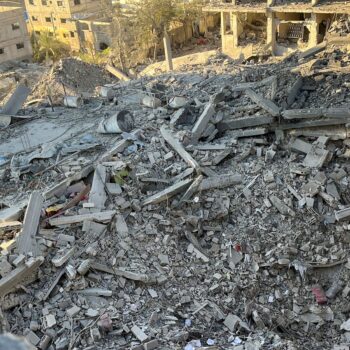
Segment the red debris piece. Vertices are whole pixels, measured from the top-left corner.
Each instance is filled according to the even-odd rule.
[[[322,305],[327,303],[327,298],[324,291],[322,287],[318,285],[317,285],[312,288],[312,292],[315,297],[318,304]]]
[[[234,247],[234,248],[237,252],[241,252],[242,250],[242,248],[240,244],[238,242]]]

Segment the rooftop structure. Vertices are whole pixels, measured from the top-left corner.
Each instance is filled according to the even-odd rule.
[[[228,0],[224,1],[211,1],[203,11],[221,13],[221,26],[222,48],[223,52],[234,58],[246,58],[257,55],[281,55],[297,49],[304,50],[320,43],[326,38],[327,30],[335,19],[341,15],[350,14],[350,1],[300,0],[257,0],[253,1],[243,0]]]

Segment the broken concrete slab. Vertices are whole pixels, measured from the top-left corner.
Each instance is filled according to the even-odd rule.
[[[2,109],[0,113],[6,115],[16,115],[21,108],[24,103],[29,95],[31,91],[31,89],[24,85],[18,85],[16,89],[10,98],[6,103]]]
[[[198,172],[200,172],[200,166],[197,161],[193,159],[193,158],[185,149],[181,144],[172,134],[169,129],[168,129],[164,126],[162,126],[160,130],[161,134],[166,142],[173,148],[188,165],[192,167]]]
[[[32,258],[25,263],[25,264],[20,266],[13,270],[7,275],[0,280],[0,297],[3,297],[12,291],[21,284],[25,284],[25,280],[30,280],[36,273],[39,266],[43,263],[44,259],[43,257],[39,257],[35,258]]]
[[[113,210],[110,211],[107,211],[94,213],[75,215],[69,216],[65,216],[54,218],[50,218],[49,221],[50,225],[54,226],[67,225],[78,223],[83,223],[85,220],[90,221],[109,222],[115,214],[117,212]]]
[[[185,190],[192,184],[193,180],[191,179],[186,179],[181,181],[180,181],[160,192],[149,197],[142,202],[142,206],[145,206],[151,204],[156,204],[169,199],[175,195]]]
[[[203,133],[207,127],[208,124],[211,118],[214,116],[215,112],[215,105],[212,103],[208,103],[205,108],[204,110],[198,119],[192,130],[192,135],[191,139],[192,143],[197,143]]]
[[[247,89],[246,91],[246,95],[255,103],[274,117],[278,117],[280,114],[280,108],[274,103],[272,101],[265,98],[262,95],[258,94],[252,90],[251,89]]]
[[[199,187],[199,191],[205,191],[216,188],[223,188],[235,185],[241,184],[242,182],[242,175],[238,174],[222,174],[224,175],[219,175],[214,177],[210,177],[203,179]]]
[[[217,129],[221,132],[228,130],[242,129],[245,128],[265,125],[269,125],[274,122],[274,118],[270,116],[253,116],[251,117],[237,118],[229,120],[224,120],[220,122],[216,125]]]
[[[27,255],[31,255],[35,257],[39,255],[40,251],[37,244],[36,239],[36,235],[38,230],[41,213],[43,207],[44,199],[39,191],[35,191],[31,194],[25,215],[22,230],[17,239],[17,249],[20,254]]]
[[[93,203],[93,208],[102,209],[106,208],[105,207],[105,203],[107,199],[107,195],[105,190],[107,175],[106,168],[102,165],[99,164],[96,168],[95,171],[91,188],[89,198],[89,203]]]
[[[297,96],[298,95],[303,84],[303,78],[299,76],[293,84],[288,92],[287,99],[287,105],[290,106],[293,104]]]

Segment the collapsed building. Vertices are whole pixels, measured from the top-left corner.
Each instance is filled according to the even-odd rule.
[[[349,52],[330,46],[321,50],[296,53],[279,63],[270,58],[267,64],[241,64],[220,54],[213,56],[203,65],[185,65],[180,71],[119,81],[96,66],[69,59],[58,64],[31,89],[21,84],[3,106],[0,115],[0,251],[0,330],[20,336],[39,350],[95,349],[170,350],[279,350],[314,349],[350,350],[350,313],[347,303],[350,293],[350,205]]]
[[[307,0],[258,0],[254,1],[236,0],[224,0],[220,1],[212,1],[204,10],[209,13],[221,13],[221,27],[222,49],[224,53],[234,58],[248,58],[253,56],[274,55],[278,56],[298,50],[305,50],[321,43],[325,40],[330,41],[338,39],[336,35],[329,35],[328,30],[333,22],[344,16],[350,15],[350,2]]]

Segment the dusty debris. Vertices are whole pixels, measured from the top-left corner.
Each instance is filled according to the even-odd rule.
[[[113,97],[113,104],[104,96],[86,97],[80,109],[59,108],[55,113],[49,108],[29,107],[34,119],[12,125],[1,134],[0,157],[1,194],[0,223],[2,257],[0,261],[0,293],[4,298],[2,310],[11,330],[41,349],[124,349],[191,349],[332,348],[334,344],[348,344],[348,313],[344,305],[349,295],[349,237],[350,205],[348,153],[350,145],[347,132],[349,95],[348,74],[325,73],[324,69],[335,56],[346,66],[350,60],[347,52],[324,49],[302,77],[290,71],[301,66],[297,55],[278,63],[253,65],[248,62],[238,65],[218,55],[194,70],[141,78],[124,82],[107,79],[105,87]],[[132,111],[133,124],[115,134],[99,132],[98,127],[120,111]],[[73,95],[78,96],[91,81],[100,86],[105,73],[93,73],[90,81],[83,75]],[[61,73],[66,80],[64,63],[50,79],[57,82]],[[19,159],[26,159],[25,166],[14,167]],[[26,127],[31,130],[28,144]]]

